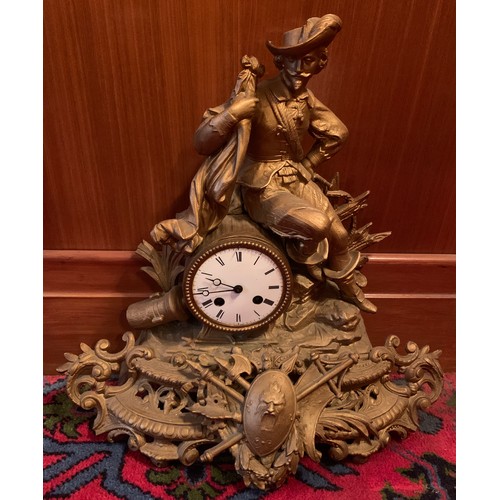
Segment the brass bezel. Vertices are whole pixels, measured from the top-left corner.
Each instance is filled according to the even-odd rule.
[[[215,243],[202,250],[191,262],[186,265],[183,283],[183,292],[186,304],[193,315],[203,323],[208,326],[217,330],[234,333],[241,333],[255,330],[267,325],[280,316],[288,307],[292,298],[292,274],[290,266],[283,253],[276,247],[270,243],[256,238],[248,237],[228,237],[219,240]],[[249,248],[257,250],[265,254],[274,261],[282,273],[284,282],[283,289],[283,293],[277,306],[272,313],[265,318],[254,323],[240,326],[228,325],[216,322],[202,311],[195,302],[191,286],[195,275],[200,266],[204,263],[206,259],[222,250],[230,249],[233,248]]]

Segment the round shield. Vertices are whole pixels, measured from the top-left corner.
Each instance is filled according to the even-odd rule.
[[[267,370],[256,377],[249,389],[244,402],[243,421],[244,431],[250,448],[257,456],[266,456],[280,447],[288,436],[294,423],[296,411],[296,396],[293,384],[284,372],[277,370]]]

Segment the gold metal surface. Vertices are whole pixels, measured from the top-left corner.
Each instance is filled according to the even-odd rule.
[[[355,197],[340,189],[338,175],[330,182],[315,173],[315,168],[338,151],[347,138],[347,129],[339,119],[307,89],[308,80],[322,70],[328,61],[327,46],[342,27],[339,17],[330,15],[309,19],[303,27],[286,32],[280,44],[268,43],[280,74],[257,84],[264,71],[255,57],[245,56],[231,96],[223,105],[208,109],[194,139],[198,151],[207,156],[192,182],[188,208],[175,218],[158,222],[151,234],[158,247],[143,241],[136,251],[152,265],[142,269],[162,288],[156,295],[128,307],[127,316],[130,325],[141,330],[137,343],[133,333],[124,334],[125,347],[117,354],[106,352],[110,342],[102,340],[92,349],[83,343],[81,355],[65,354],[68,362],[58,369],[67,375],[67,392],[76,405],[98,411],[93,430],[111,439],[127,435],[129,445],[161,465],[175,459],[188,466],[197,460],[208,462],[227,449],[234,456],[235,467],[247,485],[263,489],[278,488],[297,468],[302,455],[320,461],[319,442],[328,446],[330,456],[339,461],[349,456],[363,459],[387,445],[391,438],[418,429],[418,410],[437,400],[444,380],[438,360],[440,352],[408,342],[405,355],[398,352],[399,338],[389,337],[384,347],[372,347],[360,311],[372,313],[377,309],[361,292],[367,281],[360,271],[366,260],[361,251],[390,233],[369,234],[369,225],[357,228],[357,213],[366,207],[367,192]],[[316,140],[308,151],[303,150],[302,139],[309,133]],[[399,384],[392,382],[391,373],[403,375]],[[119,374],[118,384],[111,381]]]

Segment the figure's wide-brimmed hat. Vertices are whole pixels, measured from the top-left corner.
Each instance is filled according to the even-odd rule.
[[[329,45],[342,26],[342,21],[338,16],[331,14],[327,14],[320,18],[316,17],[308,19],[305,26],[288,31],[284,34],[281,46],[275,46],[270,40],[266,44],[271,53],[275,55],[291,55],[293,56],[305,54],[319,47],[325,47]]]

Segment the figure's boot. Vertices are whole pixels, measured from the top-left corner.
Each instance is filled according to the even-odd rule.
[[[360,252],[350,252],[350,260],[344,268],[338,271],[334,271],[325,267],[323,268],[323,272],[327,279],[334,281],[340,290],[341,296],[343,299],[355,305],[365,312],[373,313],[377,312],[377,308],[372,302],[367,299],[356,281],[355,272],[360,260]]]

